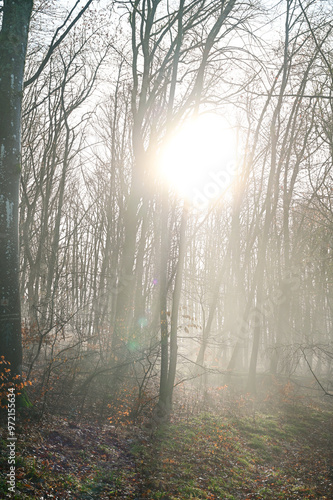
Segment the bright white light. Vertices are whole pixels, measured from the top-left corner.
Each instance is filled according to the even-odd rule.
[[[194,120],[187,122],[178,132],[168,139],[162,151],[160,166],[161,177],[174,187],[180,196],[186,199],[195,205],[208,205],[210,201],[222,195],[225,190],[231,182],[235,174],[236,140],[234,133],[223,118],[215,114],[204,114]]]

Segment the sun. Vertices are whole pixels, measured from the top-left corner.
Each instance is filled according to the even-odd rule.
[[[236,134],[230,127],[225,119],[219,115],[211,113],[207,113],[187,122],[167,139],[161,151],[159,169],[161,179],[173,187],[179,195],[195,206],[206,206],[213,200],[221,196],[231,183],[235,175],[236,155]]]

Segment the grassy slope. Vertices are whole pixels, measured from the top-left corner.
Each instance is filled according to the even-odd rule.
[[[188,499],[292,499],[333,498],[333,472],[330,453],[332,448],[332,413],[302,406],[238,417],[235,412],[230,416],[219,416],[207,413],[193,417],[187,421],[175,422],[149,435],[138,428],[126,427],[117,430],[108,425],[103,427],[87,423],[77,424],[54,416],[43,424],[27,423],[20,431],[18,445],[17,472],[17,495],[13,498],[28,499],[42,498],[77,499],[106,499],[110,498],[179,500]],[[7,458],[6,441],[2,440],[1,450],[0,498],[5,498],[7,491],[6,480]]]

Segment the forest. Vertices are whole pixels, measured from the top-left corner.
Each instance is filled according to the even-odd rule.
[[[0,0],[0,498],[27,499],[222,500],[333,499],[333,3],[325,0]]]

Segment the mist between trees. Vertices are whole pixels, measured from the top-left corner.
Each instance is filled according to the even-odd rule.
[[[329,2],[291,1],[281,3],[195,0],[89,2],[79,16],[76,4],[67,13],[64,5],[38,1],[19,14],[10,1],[2,4],[0,91],[1,242],[0,285],[1,354],[10,361],[14,373],[34,382],[29,395],[41,408],[71,404],[79,412],[98,402],[102,411],[118,412],[119,397],[127,407],[126,414],[135,419],[152,408],[157,421],[167,419],[172,411],[173,389],[179,382],[197,387],[238,383],[241,391],[255,393],[262,375],[313,381],[320,394],[332,394],[333,247],[332,172],[332,7]],[[164,143],[188,122],[206,113],[222,115],[236,141],[227,163],[204,167],[196,184],[189,165],[184,183],[191,187],[192,197],[180,196],[177,185],[160,176],[159,167]],[[28,26],[31,15],[25,62],[25,91],[9,57],[16,54],[11,30]],[[221,136],[221,149],[228,147]],[[15,236],[19,228],[20,246]]]

